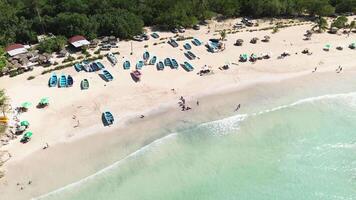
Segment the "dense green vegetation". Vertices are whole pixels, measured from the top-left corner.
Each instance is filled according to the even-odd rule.
[[[48,53],[57,52],[63,49],[65,46],[67,42],[67,40],[65,37],[61,36],[56,36],[58,37],[55,37],[41,41],[37,47],[37,48],[40,52],[41,53]]]
[[[85,35],[90,39],[104,35],[114,35],[124,39],[129,38],[136,34],[141,33],[144,25],[157,25],[162,28],[170,28],[180,25],[189,27],[201,20],[208,19],[215,15],[219,14],[224,17],[247,16],[257,17],[268,16],[286,16],[302,14],[317,15],[322,16],[329,15],[335,12],[348,12],[355,11],[356,5],[356,0],[0,0],[0,45],[5,45],[14,42],[29,43],[36,42],[36,36],[40,34],[46,34],[51,33],[68,37],[78,34]]]

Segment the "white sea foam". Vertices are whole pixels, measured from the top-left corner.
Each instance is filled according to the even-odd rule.
[[[281,110],[294,107],[300,105],[317,102],[320,103],[320,101],[329,100],[333,100],[337,99],[342,101],[342,102],[351,106],[356,106],[356,92],[350,92],[352,93],[329,94],[315,97],[311,97],[299,100],[290,104],[280,106],[269,109],[263,110],[258,112],[247,114],[240,114],[214,121],[203,123],[197,127],[209,127],[210,131],[211,129],[214,135],[225,135],[234,130],[239,130],[241,122],[249,118]]]
[[[241,122],[248,118],[261,115],[268,113],[277,111],[289,108],[308,103],[319,102],[325,100],[335,99],[342,100],[342,102],[352,106],[356,106],[356,92],[350,92],[352,93],[330,94],[321,96],[313,97],[302,99],[288,105],[284,105],[250,114],[240,114],[229,117],[219,120],[203,123],[197,126],[198,128],[202,127],[212,129],[214,134],[220,135],[224,135],[232,130],[238,130]],[[42,199],[54,195],[67,189],[75,187],[89,180],[94,178],[99,175],[104,173],[122,164],[126,161],[134,158],[144,153],[148,150],[153,148],[166,141],[167,139],[172,138],[178,135],[178,133],[172,133],[170,134],[158,139],[147,145],[146,145],[111,165],[99,171],[76,182],[72,183],[53,191],[32,199]],[[354,148],[354,144],[347,146],[339,144],[331,147],[338,148],[344,147]]]

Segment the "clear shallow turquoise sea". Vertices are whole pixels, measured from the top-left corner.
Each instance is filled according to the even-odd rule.
[[[255,113],[241,114],[216,121],[197,125],[193,128],[170,134],[146,146],[122,160],[90,177],[46,195],[43,199],[55,199],[96,200],[100,199],[155,200],[214,200],[218,199],[231,200],[237,199],[264,200],[274,199],[293,200],[297,199],[312,200],[356,199],[356,93],[324,96],[300,100],[294,103]]]

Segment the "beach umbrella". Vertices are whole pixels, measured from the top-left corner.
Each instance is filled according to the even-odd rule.
[[[48,97],[45,97],[40,100],[40,104],[49,104],[49,100]]]
[[[20,124],[20,126],[23,126],[28,127],[30,125],[28,121],[24,120],[26,121],[21,121]]]
[[[25,102],[21,104],[21,107],[25,108],[29,108],[32,104],[29,102]]]
[[[330,49],[332,47],[330,46],[332,45],[328,44],[324,46],[326,47],[324,48]]]
[[[26,132],[24,135],[24,137],[31,138],[33,134],[33,133],[29,131],[30,132]]]

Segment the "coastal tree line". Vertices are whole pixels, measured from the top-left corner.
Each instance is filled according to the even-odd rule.
[[[182,26],[189,27],[201,21],[218,15],[225,18],[242,16],[261,17],[271,17],[303,15],[320,16],[326,16],[335,13],[356,12],[356,0],[0,0],[0,45],[3,46],[15,42],[26,43],[37,43],[37,35],[51,33],[55,35],[60,35],[66,37],[70,37],[77,34],[83,35],[91,39],[100,36],[109,35],[113,35],[123,39],[127,39],[142,32],[144,26],[155,26],[162,29],[169,29],[176,26]]]

